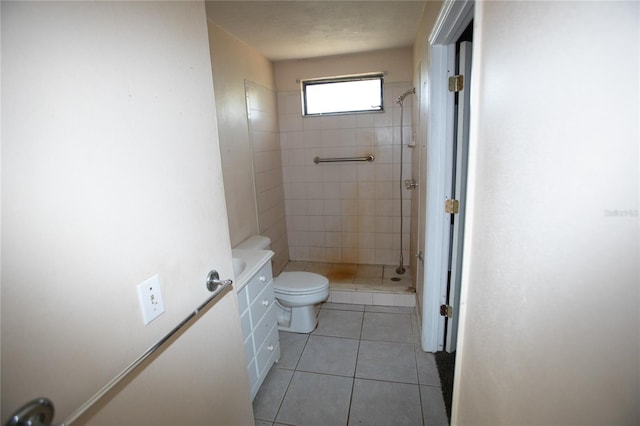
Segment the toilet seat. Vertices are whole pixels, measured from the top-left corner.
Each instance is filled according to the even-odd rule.
[[[316,293],[324,290],[328,288],[328,279],[321,275],[315,273],[295,271],[296,272],[284,272],[274,279],[274,292],[287,295],[303,295]]]

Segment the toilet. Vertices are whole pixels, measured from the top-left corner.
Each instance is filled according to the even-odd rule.
[[[329,283],[327,278],[319,274],[308,272],[282,272],[279,276],[274,278],[274,293],[278,310],[278,326],[280,330],[299,333],[309,333],[317,327],[317,319],[315,314],[314,305],[327,300],[329,293]],[[270,250],[271,240],[266,236],[253,236],[240,244],[235,248],[247,250]]]

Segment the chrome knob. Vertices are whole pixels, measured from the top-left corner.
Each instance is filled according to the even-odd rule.
[[[230,279],[224,280],[220,280],[219,273],[215,270],[211,270],[207,276],[207,282],[206,280],[207,289],[212,292],[216,291],[221,285],[224,286],[230,285],[234,282]]]
[[[51,426],[54,413],[54,407],[51,401],[46,398],[37,398],[26,404],[13,414],[6,424],[8,426],[22,426],[26,425],[35,426]]]

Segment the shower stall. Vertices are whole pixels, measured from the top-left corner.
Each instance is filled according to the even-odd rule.
[[[362,288],[373,288],[380,293],[411,295],[415,302],[416,247],[416,212],[418,192],[403,186],[405,180],[418,179],[418,149],[413,149],[414,105],[418,97],[411,95],[414,86],[413,51],[410,47],[348,55],[338,61],[332,57],[269,63],[251,55],[241,43],[212,27],[212,66],[215,71],[214,87],[218,114],[217,118],[231,245],[237,244],[254,234],[267,235],[272,241],[274,275],[293,267],[322,273],[329,278],[333,295],[334,283],[362,296]],[[359,71],[384,70],[383,111],[303,117],[300,79],[351,74]],[[314,162],[314,158],[370,157],[374,161]],[[397,274],[400,254],[405,274]],[[391,296],[379,303],[390,302]],[[359,298],[355,303],[367,303]],[[396,101],[402,97],[402,106]]]
[[[394,287],[402,291],[411,291],[414,286],[406,259],[410,259],[410,216],[413,191],[403,185],[405,180],[412,180],[412,99],[409,95],[415,92],[411,82],[384,83],[384,111],[380,112],[302,117],[299,90],[277,92],[281,155],[290,263],[289,267],[308,270],[326,274],[332,283],[348,289],[360,286],[377,288],[381,285],[391,292]],[[360,159],[368,161],[338,161],[322,162],[323,158],[353,160]],[[380,276],[379,283],[373,276]]]

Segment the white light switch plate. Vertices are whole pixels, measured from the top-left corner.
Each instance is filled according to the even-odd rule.
[[[154,275],[154,276],[143,282],[137,285],[137,289],[138,297],[142,313],[144,324],[146,325],[163,313],[165,310],[160,285],[160,281],[158,275]]]

